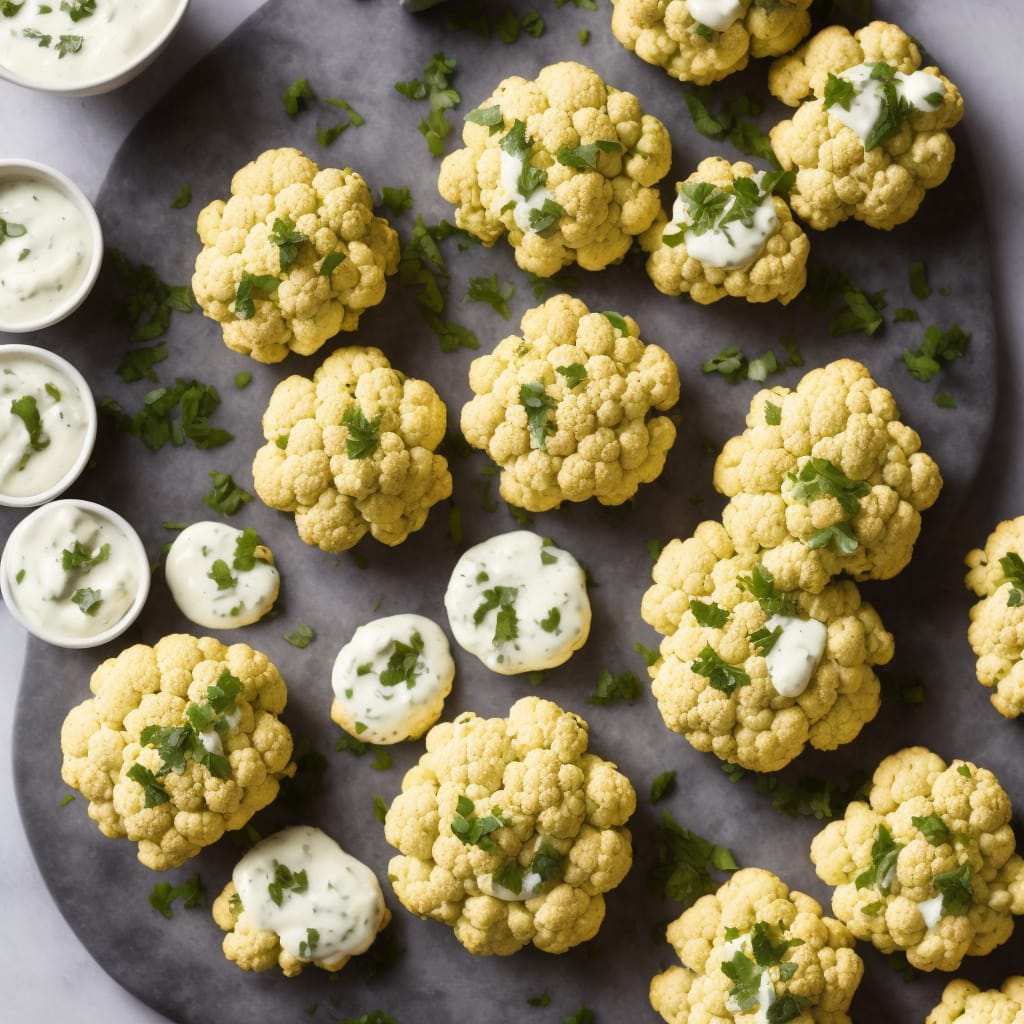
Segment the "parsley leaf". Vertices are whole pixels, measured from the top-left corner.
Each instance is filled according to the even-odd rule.
[[[443,154],[445,139],[452,129],[445,116],[446,111],[455,107],[461,100],[461,96],[450,84],[456,68],[456,60],[448,58],[441,52],[436,52],[424,68],[423,78],[395,83],[395,89],[406,98],[412,100],[429,100],[431,109],[426,118],[420,121],[418,129],[425,139],[432,154],[436,156]]]
[[[246,503],[252,501],[253,496],[235,483],[230,474],[215,470],[208,473],[214,486],[203,498],[204,505],[224,515],[233,515]]]
[[[268,884],[268,894],[277,907],[282,905],[285,895],[291,893],[300,894],[308,890],[308,877],[305,869],[296,872],[275,860],[274,865],[275,872],[273,881]]]
[[[169,328],[172,311],[188,313],[192,311],[194,303],[190,285],[170,286],[162,281],[152,266],[132,263],[120,249],[108,248],[105,253],[114,268],[119,293],[113,304],[112,313],[115,321],[130,324],[133,328],[131,337],[132,341],[151,341],[163,335]]]
[[[587,371],[584,365],[577,363],[573,363],[567,366],[556,367],[556,372],[562,375],[565,379],[565,386],[571,390],[576,388],[587,380]]]
[[[239,320],[249,320],[255,315],[255,304],[252,294],[254,290],[264,292],[266,296],[272,295],[276,290],[280,282],[276,276],[271,274],[256,275],[244,270],[237,286],[234,307],[234,315]]]
[[[846,111],[850,110],[852,102],[859,92],[853,83],[830,72],[826,81],[823,104],[825,111],[837,105]]]
[[[285,641],[294,647],[301,649],[306,648],[315,637],[315,632],[312,627],[301,621],[292,632],[284,637]]]
[[[161,342],[151,346],[131,350],[123,354],[116,368],[116,372],[125,382],[134,382],[146,379],[156,382],[158,378],[153,368],[156,364],[167,359],[168,354],[166,346]]]
[[[81,611],[85,614],[94,616],[98,611],[103,600],[101,590],[90,588],[80,588],[75,590],[70,599],[72,603],[78,606]]]
[[[310,241],[309,237],[303,233],[295,230],[295,223],[289,218],[275,218],[272,232],[269,236],[269,241],[279,247],[279,255],[280,271],[285,272],[292,266],[296,259],[301,245]],[[271,291],[276,287],[276,283],[271,288],[266,289]]]
[[[150,808],[170,800],[169,796],[152,771],[139,763],[134,763],[126,772],[126,777],[136,782],[142,787],[144,795],[144,808]]]
[[[1007,601],[1007,607],[1016,607],[1021,605],[1024,598],[1024,560],[1017,552],[1011,551],[998,560],[1004,574],[999,581],[1000,584],[1007,582],[1012,584]]]
[[[514,606],[518,593],[518,587],[498,586],[483,590],[484,601],[475,610],[473,616],[474,625],[481,625],[489,613],[496,610],[495,627],[491,643],[496,647],[518,637],[518,621]]]
[[[110,550],[110,543],[105,543],[96,551],[87,547],[80,541],[76,539],[72,547],[61,550],[61,561],[62,567],[66,572],[76,570],[83,572],[88,572],[95,566],[104,562],[109,558]]]
[[[710,645],[706,645],[696,660],[690,663],[690,667],[692,671],[708,679],[711,687],[730,696],[739,688],[750,683],[750,677],[743,669],[726,663],[713,649]]]
[[[757,654],[764,657],[772,650],[783,632],[783,627],[779,625],[772,630],[764,627],[749,634],[749,639]]]
[[[764,409],[765,421],[767,425],[777,426],[781,424],[781,407],[767,400],[764,404]]]
[[[393,649],[386,667],[379,675],[381,685],[388,687],[404,682],[409,690],[413,687],[424,645],[423,639],[419,632],[413,632],[408,644],[395,639],[392,643]]]
[[[413,198],[407,186],[393,187],[383,186],[381,193],[381,202],[396,216],[400,215],[413,207]]]
[[[210,426],[208,417],[220,405],[220,397],[215,387],[179,377],[172,387],[162,387],[151,390],[144,397],[142,406],[134,416],[130,416],[111,398],[103,398],[99,405],[100,411],[114,419],[123,430],[137,437],[153,452],[169,443],[178,448],[188,439],[196,447],[204,450],[218,447],[233,439],[231,432]]]
[[[466,301],[474,301],[488,303],[504,320],[509,320],[511,315],[508,302],[515,294],[515,287],[510,282],[499,282],[496,272],[488,277],[479,276],[469,278],[469,285]]]
[[[545,198],[542,206],[538,209],[534,208],[529,211],[529,224],[531,230],[542,236],[548,234],[554,230],[561,217],[565,215],[565,210],[561,205],[551,198]]]
[[[966,352],[971,336],[955,323],[945,331],[934,325],[926,328],[922,345],[916,350],[904,349],[904,362],[911,375],[922,382],[928,382],[941,370],[942,366],[964,356]]]
[[[175,209],[182,209],[188,206],[192,198],[190,183],[184,182],[171,202],[171,207]]]
[[[473,123],[488,127],[490,135],[497,134],[504,126],[502,113],[499,106],[494,105],[486,108],[479,108],[465,115],[464,120]]]
[[[267,562],[266,553],[258,554],[256,550],[262,546],[262,541],[258,533],[252,527],[246,527],[236,539],[235,548],[232,564],[233,568],[240,571],[249,571],[253,569],[257,561]]]
[[[41,416],[35,399],[31,394],[13,399],[10,408],[10,412],[22,421],[28,434],[29,445],[33,452],[38,452],[47,448],[50,443],[50,439],[43,430]],[[19,464],[19,469],[24,468],[30,455],[26,454]]]
[[[314,95],[307,79],[303,77],[298,79],[285,88],[282,94],[282,100],[286,114],[290,117],[295,117],[299,112],[308,108],[314,100]]]
[[[546,450],[546,438],[556,432],[556,425],[548,421],[548,411],[557,407],[558,401],[547,394],[542,380],[521,385],[519,391],[520,401],[526,410],[528,430],[530,435],[531,447],[535,449]]]
[[[922,301],[928,299],[932,292],[929,282],[925,261],[917,261],[910,264],[908,271],[909,282],[911,290],[915,297]]]
[[[494,852],[498,846],[490,836],[496,831],[509,826],[511,822],[503,817],[500,809],[495,807],[489,815],[481,818],[476,815],[474,802],[464,795],[458,797],[456,813],[450,826],[451,832],[467,845],[474,845],[487,852]]]
[[[933,846],[940,846],[949,840],[949,831],[942,819],[938,814],[933,813],[925,817],[912,816],[912,824],[920,830],[929,843]]]
[[[655,859],[648,872],[647,881],[650,888],[667,900],[689,905],[702,896],[715,891],[720,884],[712,876],[712,871],[729,872],[737,869],[738,865],[729,848],[712,843],[677,823],[667,809],[655,831]]]
[[[891,833],[885,825],[879,824],[871,851],[871,866],[856,877],[855,884],[857,890],[874,885],[883,896],[889,894],[898,856],[904,845],[896,842]]]
[[[347,456],[352,459],[361,459],[370,457],[377,450],[379,443],[382,412],[377,415],[373,421],[368,420],[358,405],[351,405],[342,416],[342,424],[349,429],[345,443]]]
[[[598,140],[593,143],[579,146],[573,149],[562,147],[556,152],[556,160],[561,164],[585,171],[596,171],[599,157],[601,153],[621,153],[623,148],[618,141]]]
[[[677,773],[674,769],[659,774],[652,780],[650,790],[650,802],[655,803],[661,800],[674,788]]]
[[[586,698],[587,704],[608,705],[618,700],[633,701],[639,696],[641,686],[639,678],[631,671],[626,671],[614,676],[608,669],[601,671],[598,677],[596,688]]]
[[[936,875],[933,882],[942,894],[942,914],[961,915],[968,911],[973,903],[973,893],[971,881],[972,872],[970,864],[965,862],[955,869]]]
[[[796,607],[792,595],[776,589],[772,573],[761,563],[756,563],[752,568],[750,576],[741,576],[736,580],[739,588],[755,597],[766,614],[770,616],[775,614],[791,617],[796,616]]]
[[[698,625],[702,627],[720,628],[724,626],[731,613],[713,601],[706,602],[695,599],[691,599],[689,603],[689,609],[693,614]]]
[[[212,564],[211,571],[206,574],[208,578],[212,580],[216,583],[218,591],[223,590],[231,589],[237,586],[238,581],[236,577],[232,576],[228,564],[222,559],[216,559]]]
[[[173,918],[173,903],[180,898],[185,909],[193,909],[205,906],[206,900],[206,891],[201,880],[201,876],[197,873],[178,886],[173,886],[167,882],[158,882],[151,891],[148,898],[150,905],[160,913],[164,918],[169,919]]]

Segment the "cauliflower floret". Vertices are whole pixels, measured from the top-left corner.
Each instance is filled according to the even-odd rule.
[[[844,571],[859,580],[891,578],[908,564],[921,527],[920,512],[935,503],[943,482],[937,466],[920,448],[919,434],[901,422],[892,393],[875,383],[864,365],[846,358],[805,374],[794,391],[780,386],[763,390],[752,399],[745,432],[727,441],[715,464],[714,485],[730,499],[721,519],[738,552],[760,551],[762,561],[782,590],[820,591],[832,576]]]
[[[790,890],[777,876],[763,869],[749,868],[737,872],[714,893],[704,896],[668,926],[666,936],[683,963],[653,977],[649,990],[651,1005],[670,1024],[725,1024],[738,1019],[765,1020],[768,1007],[780,1004],[778,1019],[851,1024],[847,1011],[863,974],[863,963],[854,949],[853,935],[836,920],[823,916],[821,905],[804,893]]]
[[[671,144],[665,126],[655,117],[644,114],[635,96],[607,86],[595,71],[573,61],[546,66],[533,81],[516,76],[504,79],[467,119],[463,132],[465,147],[444,158],[437,186],[443,198],[456,205],[455,223],[490,247],[506,232],[520,268],[546,278],[574,261],[587,270],[598,270],[622,260],[634,239],[652,225],[661,208],[656,186],[671,164]]]
[[[385,839],[401,852],[390,860],[388,874],[398,898],[410,912],[450,924],[459,942],[473,954],[508,955],[531,943],[544,952],[560,953],[595,936],[605,915],[604,894],[620,884],[632,864],[631,837],[625,825],[637,806],[634,788],[613,764],[587,752],[588,726],[582,719],[549,701],[527,696],[514,704],[507,719],[482,719],[469,711],[427,733],[426,752],[406,776],[385,817]]]
[[[832,822],[812,840],[811,857],[820,878],[834,888],[832,910],[857,938],[869,941],[882,952],[904,951],[910,964],[921,970],[958,970],[964,955],[984,955],[1008,940],[1013,930],[1013,915],[1024,914],[1024,860],[1015,850],[1010,798],[991,772],[970,762],[956,761],[949,765],[925,747],[910,747],[884,758],[875,772],[867,803],[851,802],[842,820]]]
[[[94,696],[69,711],[61,729],[62,779],[89,799],[89,814],[108,838],[126,837],[139,844],[138,859],[153,870],[175,868],[229,831],[243,828],[252,816],[276,798],[281,778],[293,774],[291,733],[278,718],[288,699],[283,678],[265,655],[240,642],[229,647],[212,638],[173,633],[152,647],[140,643],[101,663],[89,682]]]
[[[746,67],[749,56],[760,57],[779,56],[796,46],[810,31],[809,0],[778,0],[774,4],[754,3],[750,0],[736,0],[725,6],[727,15],[713,25],[701,23],[706,5],[679,0],[613,0],[612,32],[622,45],[645,61],[663,68],[673,78],[702,85],[710,84]]]
[[[772,147],[783,168],[797,172],[790,198],[791,208],[813,228],[823,231],[851,217],[886,231],[912,218],[928,190],[937,187],[947,178],[956,150],[948,132],[963,116],[963,100],[956,86],[932,67],[921,69],[921,55],[913,39],[898,26],[876,20],[853,34],[839,25],[824,29],[793,54],[775,61],[769,75],[769,89],[777,98],[799,108],[791,120],[780,121],[770,132]],[[873,67],[867,81],[857,82],[852,92],[866,94],[875,89],[889,90],[876,119],[860,134],[841,119],[857,98],[839,92],[835,78],[862,66]],[[884,87],[878,79],[878,65],[882,65],[888,78],[923,70],[933,82],[927,95],[911,97],[912,105],[905,108],[896,93],[896,78]],[[878,135],[882,140],[866,148]]]
[[[348,347],[335,350],[309,379],[295,374],[276,386],[262,420],[267,444],[257,452],[253,465],[254,489],[269,507],[293,513],[301,539],[326,551],[337,552],[353,547],[368,531],[380,542],[394,547],[423,526],[431,506],[451,495],[452,483],[445,458],[434,451],[445,435],[446,407],[428,382],[404,377],[377,348]]]
[[[761,191],[761,179],[748,162],[731,163],[721,157],[707,157],[676,190],[693,189],[703,184],[715,186],[714,191],[702,200],[687,201],[681,190],[670,220],[662,214],[640,240],[649,255],[646,272],[660,292],[670,295],[688,294],[697,303],[709,304],[729,295],[751,302],[779,301],[785,305],[801,292],[806,282],[806,266],[810,246],[806,235],[793,219],[786,202],[780,195],[767,195]],[[686,240],[692,224],[708,198],[716,200],[724,191],[736,197],[722,208],[712,227]],[[743,218],[718,227],[722,215],[728,216],[737,209],[736,179],[745,179],[756,186],[757,198]],[[728,266],[711,262],[704,253],[710,239],[712,246],[721,249]],[[741,234],[750,237],[752,243],[741,252],[736,243]]]
[[[984,686],[992,688],[991,703],[1006,718],[1015,718],[1024,712],[1024,567],[1024,516],[1001,522],[987,539],[984,549],[973,549],[967,556],[966,585],[981,599],[971,608],[968,640],[977,657],[977,678]]]
[[[754,553],[736,554],[722,525],[705,521],[687,541],[674,540],[665,546],[653,570],[654,585],[644,595],[641,612],[645,620],[665,635],[658,660],[650,668],[654,695],[667,727],[682,734],[697,749],[755,771],[778,771],[810,745],[828,751],[853,740],[878,711],[880,686],[872,667],[890,661],[894,643],[874,609],[862,601],[856,586],[849,580],[831,584],[817,594],[780,592]]]
[[[677,432],[669,417],[651,415],[652,409],[667,410],[679,400],[679,379],[676,366],[664,348],[640,341],[636,321],[613,314],[591,313],[581,300],[558,294],[525,314],[521,323],[522,336],[512,335],[500,341],[492,353],[473,360],[468,380],[475,396],[461,411],[461,429],[470,445],[485,450],[501,468],[500,493],[508,503],[536,512],[553,509],[564,501],[584,501],[594,496],[604,505],[619,505],[634,496],[640,484],[652,481],[660,474]]]
[[[975,985],[963,979],[955,979],[945,987],[940,1003],[930,1013],[924,1024],[1009,1024],[1024,1024],[1024,976],[1014,976],[1006,979],[999,990],[982,991]]]
[[[226,346],[266,364],[281,361],[291,351],[308,356],[341,331],[355,331],[363,311],[383,301],[387,276],[396,272],[399,259],[398,235],[385,220],[373,214],[373,198],[362,176],[349,169],[320,168],[295,148],[270,149],[234,174],[229,201],[215,200],[200,212],[196,226],[203,247],[196,260],[192,289],[205,315],[221,323]]]

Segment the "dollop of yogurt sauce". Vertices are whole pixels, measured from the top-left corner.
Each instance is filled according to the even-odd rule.
[[[744,1010],[734,996],[730,995],[727,1001],[727,1009],[732,1013],[748,1013],[756,1009],[758,1015],[753,1019],[758,1024],[768,1024],[768,1010],[777,1001],[777,997],[770,967],[761,968],[756,1001]],[[749,958],[753,957],[750,933],[743,933],[725,944],[723,962],[731,961],[737,952],[742,952]]]
[[[554,194],[545,186],[538,187],[526,198],[519,192],[519,179],[524,167],[524,161],[502,149],[501,154],[499,206],[503,207],[510,202],[514,203],[513,216],[516,224],[524,233],[533,230],[530,223],[530,215],[533,210],[540,211],[546,200],[554,200]]]
[[[166,556],[165,575],[174,601],[185,616],[198,625],[208,628],[231,629],[255,623],[270,610],[278,596],[280,579],[271,554],[252,529],[241,530],[216,521],[201,521],[185,528],[174,540]]]
[[[775,614],[766,621],[765,628],[771,631],[781,627],[781,632],[765,658],[772,685],[781,696],[794,698],[800,696],[806,689],[823,656],[826,644],[827,629],[824,623],[814,619],[805,619]]]
[[[838,77],[854,86],[854,93],[847,110],[841,103],[835,103],[827,108],[828,112],[854,131],[865,143],[883,114],[884,87],[881,81],[871,76],[876,65],[868,63],[856,65],[843,71]],[[904,98],[914,109],[924,112],[933,112],[943,105],[945,94],[945,85],[937,76],[918,70],[909,75],[896,71],[893,76],[897,96]]]
[[[18,498],[43,494],[65,477],[80,455],[85,441],[88,418],[85,399],[74,383],[60,370],[27,355],[6,353],[0,348],[0,494]]]
[[[75,85],[103,79],[134,63],[162,33],[180,6],[180,0],[73,0],[42,5],[29,0],[0,21],[0,65],[26,80],[43,85]]]
[[[917,907],[921,915],[927,929],[930,931],[936,927],[942,916],[943,895],[941,894],[924,901],[918,902]]]
[[[417,614],[399,614],[378,619],[359,627],[337,656],[332,673],[332,685],[335,697],[332,718],[345,729],[362,740],[378,744],[390,744],[421,735],[439,718],[454,678],[455,668],[446,636],[436,623]]]
[[[231,877],[245,912],[257,928],[278,934],[283,949],[302,961],[313,961],[330,970],[343,964],[349,957],[366,951],[372,944],[384,920],[385,906],[380,884],[370,868],[343,850],[336,841],[314,826],[296,826],[277,833],[256,844],[237,864]],[[279,885],[282,876],[288,878],[290,873],[292,884]]]
[[[0,325],[20,326],[43,317],[66,302],[84,280],[90,263],[91,243],[89,228],[78,206],[56,185],[35,177],[14,177],[0,180]],[[3,36],[3,25],[0,19],[0,40]]]
[[[583,569],[572,555],[531,531],[514,531],[491,538],[467,550],[455,565],[444,599],[451,628],[457,642],[496,673],[507,674],[543,670],[561,665],[586,642],[590,630],[591,612]]]
[[[692,18],[697,22],[717,32],[726,31],[739,18],[743,11],[743,5],[740,0],[685,0],[686,6]]]
[[[759,257],[768,239],[777,230],[778,220],[771,194],[765,194],[753,213],[748,224],[740,220],[733,220],[724,225],[718,224],[698,234],[693,229],[693,223],[686,197],[680,193],[673,204],[672,219],[664,230],[664,235],[683,230],[687,254],[708,267],[730,270],[748,267]],[[733,208],[737,199],[733,195],[722,209],[716,221],[720,222]],[[759,173],[752,179],[760,186],[763,175]]]
[[[128,538],[112,521],[73,505],[46,506],[12,536],[10,543],[16,543],[8,564],[12,594],[23,617],[46,632],[77,638],[95,636],[117,623],[133,604],[140,586],[137,562]]]

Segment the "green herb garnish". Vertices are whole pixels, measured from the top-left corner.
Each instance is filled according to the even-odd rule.
[[[221,514],[230,516],[236,514],[243,504],[252,501],[253,496],[248,492],[236,484],[230,474],[215,470],[208,473],[214,486],[203,498],[203,503],[208,507]]]
[[[599,673],[596,687],[586,698],[587,704],[608,705],[620,700],[631,702],[635,700],[639,695],[641,688],[640,679],[631,671],[626,671],[614,676],[609,670],[605,669]]]
[[[294,117],[301,111],[308,108],[314,100],[314,95],[307,79],[303,77],[298,79],[288,86],[282,94],[282,100],[286,114],[290,117]]]
[[[106,543],[96,550],[90,549],[76,539],[72,547],[63,549],[61,553],[61,561],[62,567],[66,572],[73,571],[87,572],[97,565],[106,561],[110,554],[110,544]]]
[[[308,890],[308,878],[305,869],[296,872],[274,860],[275,875],[273,881],[268,884],[268,892],[271,899],[277,906],[281,906],[285,895],[291,893],[300,894]]]
[[[508,826],[512,823],[503,817],[500,809],[495,807],[489,815],[481,818],[476,815],[474,802],[464,795],[458,797],[456,812],[450,827],[452,832],[464,843],[477,846],[487,852],[494,852],[498,845],[490,838],[491,834],[500,829]]]
[[[312,627],[301,621],[292,632],[283,638],[292,646],[301,649],[306,648],[315,637],[315,633]]]
[[[419,632],[413,632],[408,644],[397,640],[393,641],[393,650],[389,658],[386,668],[380,673],[379,680],[383,686],[393,686],[403,682],[410,690],[415,684],[415,678],[418,664],[424,648],[424,642]]]
[[[903,844],[897,843],[886,826],[879,824],[871,851],[871,866],[855,878],[855,885],[858,890],[872,885],[876,886],[883,896],[889,895],[891,887],[891,877],[894,873],[899,852],[904,848]]]
[[[708,679],[711,687],[731,696],[737,688],[750,684],[750,677],[743,669],[726,663],[713,649],[710,645],[706,645],[698,657],[689,665],[692,671]]]
[[[145,808],[150,808],[170,800],[169,796],[152,771],[139,763],[134,763],[126,772],[126,777],[136,782],[143,788]]]
[[[912,824],[919,829],[932,846],[941,846],[949,840],[949,831],[942,819],[938,814],[933,813],[925,817],[912,816]]]
[[[44,433],[41,418],[35,398],[31,394],[13,399],[9,411],[15,416],[22,420],[29,437],[29,445],[33,452],[38,452],[48,448],[51,439]],[[26,453],[19,463],[19,469],[23,469],[32,453]]]
[[[381,192],[381,201],[394,215],[398,216],[413,208],[414,201],[408,186],[394,187],[383,186]]]
[[[103,600],[101,590],[90,588],[80,588],[75,590],[71,597],[71,602],[79,607],[84,614],[95,616]]]
[[[157,883],[151,891],[148,898],[150,905],[160,913],[164,918],[169,919],[173,918],[173,903],[180,898],[185,909],[193,909],[205,906],[206,900],[206,891],[198,872],[180,886],[174,886],[166,882]]]
[[[596,171],[599,157],[601,153],[622,153],[623,146],[617,141],[598,140],[593,143],[579,146],[573,149],[562,147],[556,152],[556,160],[561,164],[585,171]]]
[[[474,625],[480,626],[488,614],[493,610],[497,611],[492,642],[495,647],[518,637],[518,621],[514,605],[518,594],[518,587],[499,586],[483,590],[483,603],[474,611],[473,618]]]
[[[479,108],[465,115],[464,120],[487,127],[490,135],[496,134],[503,129],[503,116],[499,106],[495,105],[485,108]]]
[[[998,560],[1004,574],[999,581],[1000,584],[1009,582],[1012,586],[1008,594],[1007,607],[1016,607],[1021,605],[1024,598],[1024,561],[1018,553],[1010,551]]]
[[[942,914],[961,915],[969,910],[973,902],[973,892],[971,882],[972,873],[970,864],[965,862],[957,868],[935,876],[934,882],[942,895]]]
[[[130,383],[146,379],[156,382],[158,378],[153,368],[157,364],[167,359],[168,353],[166,346],[161,342],[151,346],[133,349],[123,354],[116,368],[116,372],[121,379]]]
[[[175,209],[182,209],[188,206],[192,197],[190,184],[186,182],[181,185],[180,189],[170,203],[171,207]]]
[[[350,459],[361,459],[369,457],[377,450],[379,444],[382,413],[378,413],[372,421],[368,420],[358,405],[352,405],[345,411],[341,423],[348,428],[348,436],[345,441],[346,453]]]
[[[439,52],[434,54],[423,70],[423,78],[395,83],[395,89],[409,100],[429,100],[431,109],[426,118],[419,123],[418,129],[425,139],[432,154],[437,156],[443,153],[445,139],[451,131],[451,125],[446,121],[445,112],[459,104],[461,96],[450,84],[456,68],[456,61]]]
[[[945,330],[932,326],[926,327],[922,344],[917,350],[904,349],[904,362],[911,375],[922,382],[928,382],[941,370],[942,366],[964,356],[971,338],[957,323]]]
[[[116,321],[132,325],[131,341],[152,341],[167,332],[172,311],[190,313],[194,307],[194,299],[189,285],[170,286],[163,282],[152,266],[132,263],[121,250],[112,248],[105,251],[114,269],[120,292],[113,304],[112,313]]]
[[[562,375],[565,380],[565,386],[571,390],[576,388],[587,380],[587,371],[584,365],[577,363],[573,363],[566,366],[556,367],[556,372]]]
[[[498,281],[497,273],[486,277],[470,277],[466,300],[486,303],[505,320],[509,320],[511,315],[508,302],[515,294],[515,288],[511,283]]]
[[[269,237],[269,241],[278,247],[280,270],[285,273],[292,266],[296,259],[301,245],[310,241],[307,235],[295,229],[295,223],[289,218],[275,218],[272,232]],[[264,290],[271,291],[278,286],[275,279],[270,275],[265,275],[264,283],[256,285]],[[276,282],[269,287],[265,282],[271,278]]]
[[[280,282],[276,276],[271,274],[256,275],[243,270],[238,287],[237,285],[234,307],[235,317],[239,320],[249,320],[255,315],[255,303],[252,296],[254,290],[264,292],[267,297],[275,292]]]
[[[532,448],[546,450],[546,438],[556,432],[556,425],[548,421],[548,411],[557,407],[558,401],[547,394],[544,382],[538,381],[520,385],[519,391],[520,401],[526,410],[528,427]]]
[[[650,790],[650,801],[654,803],[658,802],[674,788],[677,773],[674,769],[659,774],[652,780]]]
[[[761,607],[768,616],[775,615],[795,617],[797,613],[793,596],[788,593],[777,591],[772,573],[761,563],[757,563],[752,567],[750,576],[741,576],[736,581],[740,589],[751,594],[759,603]]]
[[[718,888],[719,882],[712,877],[712,870],[723,872],[735,871],[739,866],[728,848],[712,843],[678,824],[666,809],[655,832],[655,859],[647,875],[648,885],[665,899],[687,905]]]
[[[749,634],[749,639],[757,654],[764,657],[772,650],[783,632],[783,627],[780,624],[770,631],[766,626]]]
[[[713,601],[704,602],[696,599],[691,599],[689,603],[689,609],[693,614],[698,625],[702,627],[719,628],[723,627],[728,620],[730,612]]]
[[[530,209],[529,214],[529,224],[531,230],[542,236],[552,231],[557,225],[560,218],[565,215],[565,210],[560,204],[550,198],[545,198],[542,206],[538,209]]]

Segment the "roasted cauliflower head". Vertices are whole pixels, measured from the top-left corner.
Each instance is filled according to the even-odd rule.
[[[868,801],[850,803],[842,820],[832,822],[812,841],[811,858],[819,877],[834,888],[832,910],[857,938],[869,941],[884,954],[902,950],[912,966],[925,971],[958,969],[964,956],[982,956],[1008,940],[1014,928],[1013,916],[1024,913],[1024,859],[1016,853],[1009,796],[991,772],[965,760],[948,763],[924,747],[908,747],[884,759],[875,771]]]
[[[653,413],[669,409],[678,401],[680,386],[676,366],[664,348],[641,341],[636,321],[612,312],[592,313],[582,301],[560,294],[524,314],[520,333],[501,340],[492,353],[473,360],[468,380],[475,397],[462,408],[461,429],[470,445],[485,450],[501,468],[500,493],[511,504],[536,512],[550,510],[565,501],[583,501],[593,497],[605,505],[620,505],[635,494],[640,484],[654,480],[661,472],[677,432],[670,418]]]
[[[755,771],[776,771],[792,761],[808,745],[828,751],[853,740],[878,711],[880,685],[873,666],[887,663],[893,655],[893,639],[870,604],[864,603],[854,582],[833,582],[817,594],[781,591],[754,553],[736,554],[731,541],[719,522],[701,523],[692,537],[667,543],[653,570],[654,585],[644,595],[641,615],[664,636],[658,660],[649,668],[659,709],[668,728],[680,733],[696,748]]]
[[[93,674],[89,686],[95,696],[72,708],[61,727],[62,779],[89,800],[89,814],[105,836],[137,841],[139,861],[156,871],[178,866],[229,831],[243,828],[252,816],[275,799],[281,778],[293,774],[291,733],[278,717],[286,705],[286,686],[277,669],[263,654],[240,642],[227,647],[213,638],[176,634],[164,637],[151,647],[140,643],[103,662]]]
[[[431,507],[451,494],[452,482],[445,458],[435,452],[446,429],[446,407],[429,382],[404,377],[377,348],[348,347],[335,350],[309,378],[293,375],[280,382],[272,394],[261,424],[267,442],[256,454],[252,469],[256,493],[270,508],[293,513],[300,538],[330,553],[352,548],[368,531],[376,540],[394,547],[423,526]]]
[[[455,223],[490,246],[506,233],[520,268],[546,278],[573,262],[587,270],[598,270],[622,260],[634,240],[652,224],[661,209],[656,186],[671,166],[671,145],[666,128],[656,117],[644,114],[636,97],[608,86],[594,70],[572,61],[545,66],[533,80],[508,77],[467,117],[462,136],[466,147],[449,154],[442,163],[438,186],[443,198],[456,205]]]
[[[780,121],[770,132],[771,145],[783,168],[797,173],[789,201],[794,211],[815,230],[824,230],[852,217],[878,229],[889,230],[915,216],[927,190],[940,186],[949,174],[956,148],[948,132],[963,116],[963,100],[956,86],[934,67],[921,68],[922,58],[914,39],[896,25],[876,20],[853,34],[841,26],[829,26],[793,53],[774,62],[769,75],[769,90],[785,103],[799,108],[792,119]]]
[[[631,836],[624,826],[636,808],[636,795],[630,782],[613,764],[587,751],[588,726],[581,718],[545,700],[530,696],[514,703],[507,718],[482,719],[470,712],[431,728],[420,763],[409,770],[385,817],[385,839],[400,851],[389,863],[388,874],[398,899],[413,914],[450,924],[458,941],[472,954],[508,955],[531,943],[544,952],[561,953],[597,934],[605,913],[604,895],[621,883],[632,863]]]
[[[361,175],[349,169],[321,168],[294,148],[269,149],[233,175],[228,202],[217,199],[199,213],[197,229],[203,248],[197,257],[191,288],[205,315],[221,323],[225,345],[262,363],[280,362],[291,351],[308,356],[341,331],[356,331],[361,314],[384,299],[387,276],[396,272],[399,259],[398,235],[385,220],[374,215],[372,195]]]
[[[714,466],[714,486],[731,500],[722,513],[722,522],[739,552],[756,551],[781,590],[819,592],[833,576],[844,571],[858,580],[891,578],[908,565],[921,525],[920,512],[935,503],[943,481],[932,458],[921,451],[919,434],[902,422],[892,394],[873,380],[865,365],[845,358],[807,373],[793,390],[781,386],[762,390],[752,399],[745,432],[727,441]]]

